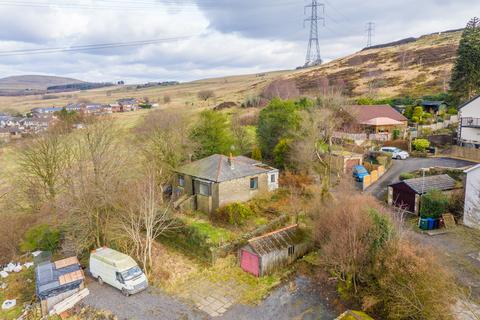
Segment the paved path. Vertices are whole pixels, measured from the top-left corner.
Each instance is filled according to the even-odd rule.
[[[404,172],[411,172],[422,168],[437,167],[441,167],[460,168],[475,164],[475,163],[463,160],[447,158],[410,158],[406,160],[393,160],[393,166],[374,184],[367,189],[366,192],[373,195],[380,200],[385,200],[388,185],[399,181],[399,175]]]

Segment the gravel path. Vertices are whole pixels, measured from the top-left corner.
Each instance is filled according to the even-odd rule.
[[[387,190],[387,186],[391,184],[399,181],[399,175],[404,172],[411,172],[422,168],[439,167],[462,168],[471,165],[475,164],[475,163],[463,160],[447,158],[410,158],[406,160],[393,160],[393,166],[374,184],[367,189],[366,192],[373,195],[380,200],[384,200]]]

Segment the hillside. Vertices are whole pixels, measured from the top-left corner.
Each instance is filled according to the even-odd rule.
[[[173,108],[210,107],[225,101],[232,101],[241,104],[247,96],[258,95],[267,84],[276,79],[281,78],[294,79],[303,94],[318,94],[326,83],[343,85],[351,97],[370,95],[380,98],[409,95],[415,97],[442,92],[447,88],[460,37],[462,31],[455,31],[427,35],[417,38],[410,38],[364,50],[317,67],[290,71],[269,72],[258,74],[225,77],[201,80],[170,86],[139,87],[135,86],[120,86],[72,92],[56,93],[51,99],[45,100],[41,92],[31,92],[24,96],[0,97],[0,111],[7,108],[23,112],[35,107],[54,105],[63,105],[81,100],[102,103],[110,103],[120,98],[131,97],[140,98],[147,97],[153,102],[163,104],[163,98],[168,95],[172,102],[167,106]],[[28,76],[24,77],[12,77],[18,81],[0,80],[0,89],[7,83],[15,84],[30,83],[30,87],[37,83],[34,79],[70,82],[79,80],[51,77]],[[205,103],[197,100],[197,92],[205,89],[214,90],[216,98]],[[48,83],[44,80],[43,87]]]
[[[0,79],[0,92],[16,94],[18,92],[19,94],[23,92],[27,93],[30,91],[44,91],[49,87],[54,86],[70,84],[82,83],[84,82],[76,79],[61,77],[52,76],[36,75],[24,75],[20,76],[12,76]]]
[[[327,83],[344,86],[350,96],[361,96],[371,94],[378,97],[409,96],[420,96],[442,92],[447,89],[461,34],[461,30],[456,30],[422,36],[416,39],[410,38],[384,45],[380,45],[328,63],[318,67],[306,69],[291,75],[303,93],[312,93],[317,91]]]

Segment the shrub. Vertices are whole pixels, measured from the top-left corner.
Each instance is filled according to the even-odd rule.
[[[199,91],[197,95],[200,100],[206,101],[211,98],[214,98],[215,96],[215,95],[214,91],[210,90],[201,90],[203,91]]]
[[[422,217],[428,217],[437,218],[446,212],[448,207],[449,201],[447,196],[442,192],[437,190],[433,190],[422,196],[421,200],[421,204],[420,213]]]
[[[405,172],[403,173],[401,173],[399,177],[400,181],[402,181],[415,178],[416,177],[413,173],[409,173]]]
[[[249,219],[255,215],[254,211],[252,210],[250,206],[240,203],[233,203],[218,209],[216,213],[216,218],[221,221],[226,222],[233,225],[238,225],[236,226],[242,225]]]
[[[274,161],[276,166],[280,168],[285,168],[287,164],[288,156],[291,147],[292,139],[286,138],[282,138],[275,147],[273,151]]]
[[[455,115],[459,112],[458,111],[455,107],[451,107],[447,110],[447,114],[451,115]]]
[[[25,233],[24,238],[20,245],[21,252],[29,252],[37,250],[48,251],[55,251],[58,247],[60,243],[60,238],[61,234],[58,229],[53,229],[47,225],[43,224],[34,227],[30,229]]]
[[[251,158],[258,161],[262,161],[262,154],[260,148],[256,147],[254,148],[253,149],[251,154]]]
[[[399,139],[401,132],[399,129],[394,129],[393,132],[393,139],[395,140]]]
[[[426,151],[426,149],[430,147],[430,142],[426,139],[415,139],[412,143],[413,148],[418,151],[422,152]]]

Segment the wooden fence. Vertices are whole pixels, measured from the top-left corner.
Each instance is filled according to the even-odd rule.
[[[470,160],[476,162],[480,162],[480,149],[470,148],[458,146],[452,146],[451,149],[445,151],[443,154],[448,155],[454,157]]]
[[[369,186],[377,181],[385,172],[385,167],[383,166],[379,166],[376,170],[372,170],[368,176],[364,177],[362,185],[363,190],[366,190]]]

